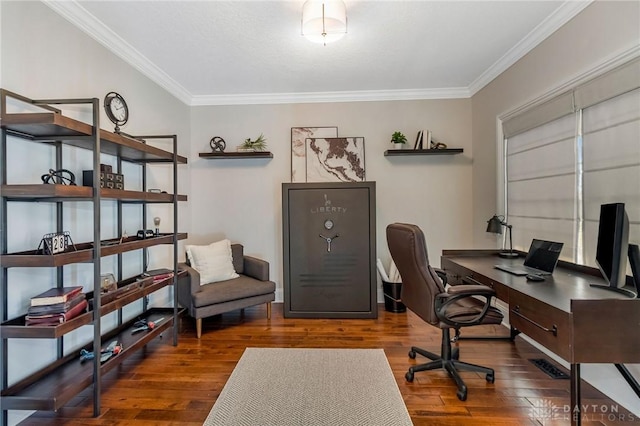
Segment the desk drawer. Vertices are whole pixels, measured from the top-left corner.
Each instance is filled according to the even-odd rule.
[[[570,313],[560,310],[528,296],[511,289],[509,297],[509,319],[511,326],[520,331],[566,360],[571,361],[571,340]]]
[[[456,285],[463,284],[462,278],[472,273],[472,272],[465,268],[453,262],[446,258],[441,258],[441,263],[442,267],[445,271],[447,276],[448,283],[452,285]]]
[[[452,262],[447,262],[444,258],[442,261],[442,265],[446,272],[449,284],[454,285],[464,284],[479,285],[485,285],[495,290],[497,299],[501,300],[507,303],[509,302],[508,295],[509,297],[508,287],[496,282],[485,276],[456,264]]]

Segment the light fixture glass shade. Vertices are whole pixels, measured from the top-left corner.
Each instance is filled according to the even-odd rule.
[[[313,42],[325,44],[339,40],[346,34],[347,28],[346,5],[342,0],[308,0],[303,4],[302,19],[302,34],[309,40]]]

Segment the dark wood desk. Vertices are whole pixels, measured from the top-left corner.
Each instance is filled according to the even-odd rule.
[[[553,274],[541,282],[527,281],[525,277],[516,276],[494,268],[497,263],[520,265],[525,258],[505,259],[498,257],[496,250],[444,250],[441,259],[441,268],[445,270],[450,284],[483,284],[495,289],[497,298],[509,304],[509,322],[512,328],[523,333],[569,362],[571,366],[570,396],[576,415],[572,416],[572,425],[581,425],[580,404],[580,363],[640,363],[640,299],[631,299],[614,292],[592,287],[589,283],[603,283],[599,270],[560,261]]]

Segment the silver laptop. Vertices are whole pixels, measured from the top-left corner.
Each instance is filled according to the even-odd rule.
[[[533,239],[523,265],[512,265],[503,264],[494,265],[496,269],[501,270],[519,276],[524,276],[529,274],[544,275],[551,275],[557,264],[563,245],[562,243]]]

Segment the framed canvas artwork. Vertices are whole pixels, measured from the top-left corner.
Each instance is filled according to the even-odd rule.
[[[306,162],[305,158],[306,152],[305,142],[307,138],[330,138],[338,136],[338,127],[293,127],[291,130],[291,182],[307,182],[306,171]]]
[[[333,138],[306,138],[306,182],[360,182],[365,181],[365,162],[364,137],[337,137]]]

